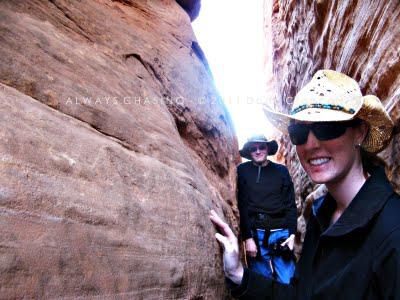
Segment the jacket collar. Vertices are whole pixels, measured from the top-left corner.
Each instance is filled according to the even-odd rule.
[[[322,234],[326,236],[340,236],[351,232],[368,224],[371,220],[383,207],[394,191],[390,183],[387,178],[383,167],[377,167],[366,181],[339,219],[333,225],[329,227],[329,223],[332,215],[336,207],[336,203],[332,196],[328,193],[321,203],[315,203],[313,210],[314,214],[323,230],[327,228]]]
[[[261,164],[257,164],[252,160],[251,159],[252,166],[257,167],[265,167],[269,165],[271,163],[270,160],[266,159],[268,160],[266,160]]]

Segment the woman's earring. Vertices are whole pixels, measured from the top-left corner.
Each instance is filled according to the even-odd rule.
[[[359,143],[355,145],[355,147],[356,149],[361,148],[361,143]]]

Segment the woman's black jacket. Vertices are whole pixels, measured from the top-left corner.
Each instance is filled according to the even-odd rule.
[[[313,211],[308,224],[302,253],[293,278],[290,285],[282,285],[258,275],[250,270],[246,269],[241,285],[237,286],[230,284],[233,296],[243,299],[316,299],[352,300],[361,299],[400,299],[400,196],[396,194],[388,181],[383,168],[376,168],[339,219],[333,225],[329,227],[330,220],[336,204],[334,200],[329,194],[319,202],[314,203]]]

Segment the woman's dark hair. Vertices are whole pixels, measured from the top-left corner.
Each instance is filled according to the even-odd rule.
[[[361,148],[361,158],[363,169],[370,174],[372,173],[375,168],[380,166],[385,168],[385,170],[388,166],[386,162],[381,158],[376,155],[366,151]]]

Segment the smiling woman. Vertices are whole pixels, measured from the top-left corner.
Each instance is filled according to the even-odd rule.
[[[289,132],[292,142],[295,140],[296,150],[301,164],[306,172],[314,183],[325,183],[328,187],[336,182],[341,181],[343,176],[349,176],[353,179],[360,177],[353,175],[351,171],[362,172],[361,163],[361,155],[359,151],[354,151],[354,147],[359,147],[367,132],[367,125],[359,119],[355,119],[347,122],[326,122],[306,124],[302,123],[296,123],[289,126]],[[358,191],[359,187],[354,181],[349,188],[353,187]],[[294,127],[302,128],[300,127],[308,128],[308,130],[293,130]],[[347,190],[348,195],[350,190]]]
[[[222,229],[224,236],[215,236],[224,248],[224,260],[226,275],[231,281],[233,295],[245,299],[333,299],[400,299],[400,221],[398,217],[400,210],[400,196],[395,193],[387,178],[382,165],[372,163],[368,160],[386,147],[393,135],[393,123],[377,96],[363,96],[357,83],[346,75],[330,70],[321,70],[316,73],[310,83],[303,87],[297,95],[294,101],[291,114],[287,115],[276,112],[266,106],[265,111],[271,122],[285,133],[289,132],[291,140],[295,145],[301,165],[314,182],[326,184],[329,193],[313,203],[313,211],[308,223],[302,253],[293,278],[289,286],[267,279],[243,267],[239,262],[236,239],[229,227],[212,211],[210,218],[216,226]],[[373,162],[380,162],[374,158]]]

